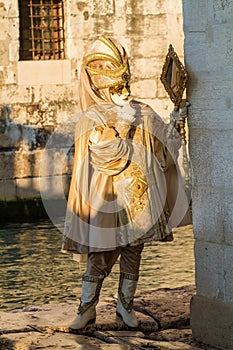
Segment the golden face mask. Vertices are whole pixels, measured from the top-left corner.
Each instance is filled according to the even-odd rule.
[[[126,93],[126,90],[130,96],[130,87],[129,82],[124,83],[126,84],[118,84],[111,87],[110,88],[109,90],[110,94],[117,94],[119,96]]]

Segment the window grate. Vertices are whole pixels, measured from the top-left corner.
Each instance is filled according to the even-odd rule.
[[[19,0],[20,28],[20,60],[37,60],[64,59],[64,19],[63,0]]]

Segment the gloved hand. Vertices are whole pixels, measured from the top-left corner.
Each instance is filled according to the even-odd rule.
[[[183,118],[187,118],[188,116],[188,109],[191,105],[187,100],[186,103],[184,107],[180,107],[177,111],[177,108],[174,108],[174,109],[170,115],[170,119],[172,124],[177,124],[175,123],[180,121],[179,120]]]
[[[131,125],[135,120],[135,116],[134,118],[135,111],[130,105],[130,103],[125,103],[124,105],[118,108],[117,115],[117,120],[116,125],[115,127],[121,138],[125,140],[131,127]]]
[[[123,106],[119,107],[117,113],[118,117],[117,119],[117,123],[122,124],[130,125],[135,121],[135,117],[134,116],[135,112],[134,108],[131,107],[130,103],[125,103]]]

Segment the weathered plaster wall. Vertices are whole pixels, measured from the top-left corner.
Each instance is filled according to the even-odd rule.
[[[51,175],[55,175],[66,182],[66,176],[70,171],[70,164],[73,160],[66,160],[62,167],[45,165],[40,168],[43,150],[50,135],[56,132],[69,143],[72,137],[69,133],[67,125],[77,111],[78,85],[78,71],[83,54],[92,39],[98,35],[103,34],[115,37],[125,46],[130,57],[132,76],[132,94],[138,98],[150,103],[163,118],[168,117],[172,107],[167,95],[160,81],[160,74],[169,43],[171,42],[182,59],[183,53],[183,37],[181,1],[168,0],[164,1],[157,0],[153,2],[149,0],[138,1],[124,0],[92,0],[80,1],[68,0],[64,1],[65,11],[65,60],[59,61],[19,61],[19,33],[18,0],[1,0],[0,5],[0,100],[1,107],[0,122],[0,200],[10,201],[25,198],[36,198],[40,196],[40,184],[41,176],[50,181]],[[56,150],[53,156],[57,164],[63,162],[63,155],[66,144],[64,139],[61,148]]]
[[[233,66],[232,62],[233,44],[233,1],[219,0],[198,1],[183,0],[185,45],[185,56],[186,64],[191,76],[188,93],[192,106],[189,122],[190,126],[190,148],[193,171],[193,226],[195,238],[196,273],[197,296],[193,299],[191,307],[191,319],[194,336],[207,343],[229,349],[233,349],[233,323],[233,257],[233,176],[233,118]]]

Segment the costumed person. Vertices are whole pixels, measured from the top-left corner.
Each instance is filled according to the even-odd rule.
[[[72,178],[69,193],[62,251],[73,253],[75,257],[87,257],[86,271],[83,276],[81,297],[77,316],[70,326],[70,329],[77,330],[85,327],[88,323],[95,322],[97,305],[103,280],[111,271],[112,267],[119,257],[120,263],[120,276],[116,312],[129,327],[137,327],[138,321],[132,305],[138,281],[141,255],[145,242],[156,241],[169,241],[173,240],[172,227],[178,226],[186,218],[188,206],[177,162],[179,148],[181,144],[179,135],[174,127],[180,116],[178,111],[171,114],[171,122],[167,124],[146,104],[130,98],[130,71],[128,59],[125,49],[115,40],[102,36],[93,43],[83,58],[80,75],[80,105],[81,113],[77,123],[75,138],[75,151]]]

